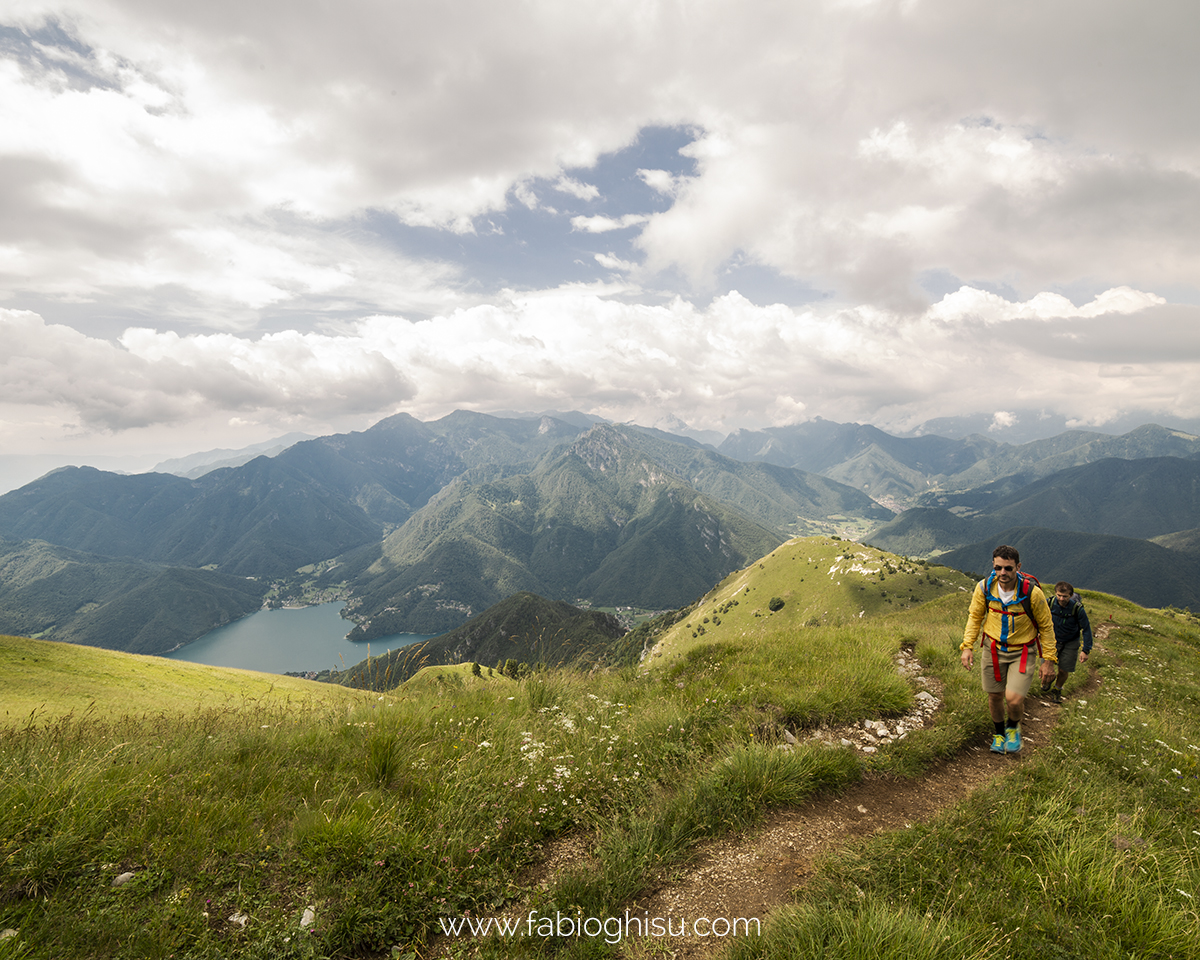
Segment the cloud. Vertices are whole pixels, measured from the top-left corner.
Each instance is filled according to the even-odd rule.
[[[1011,303],[977,291],[962,290],[920,316],[906,317],[866,308],[799,309],[755,305],[734,292],[717,298],[702,309],[680,299],[656,306],[616,301],[585,289],[565,288],[457,310],[417,322],[379,314],[348,325],[339,335],[286,331],[254,337],[226,333],[185,335],[132,327],[114,344],[46,323],[33,313],[0,311],[0,331],[9,352],[0,370],[0,401],[73,409],[84,428],[116,431],[157,423],[186,423],[213,415],[251,417],[273,412],[297,423],[353,413],[380,415],[402,409],[423,417],[439,416],[459,407],[478,410],[582,408],[618,421],[654,422],[670,412],[698,428],[728,431],[819,416],[840,421],[869,419],[904,429],[946,412],[986,414],[1057,404],[1062,414],[1100,424],[1131,408],[1183,417],[1200,416],[1200,332],[1175,340],[1170,356],[1142,355],[1128,348],[1129,326],[1153,332],[1186,321],[1199,332],[1200,308],[1153,306],[1125,312],[1089,308],[1114,302],[1123,309],[1136,302],[1136,291],[1115,291],[1074,312],[1049,336],[1033,302]],[[988,323],[979,318],[979,302],[1008,319]],[[994,427],[1009,425],[1012,412],[994,413]]]
[[[593,256],[597,262],[606,269],[624,271],[632,271],[636,269],[637,265],[631,262],[622,260],[610,253],[606,254],[597,253]]]
[[[1196,83],[1188,42],[1200,17],[1193,4],[1167,2],[1136,11],[1120,3],[1070,0],[1023,12],[971,0],[923,0],[919,3],[821,3],[748,9],[729,0],[680,14],[671,4],[615,1],[603,13],[542,2],[513,11],[482,2],[419,9],[363,0],[336,14],[310,5],[277,17],[270,6],[215,2],[199,8],[62,0],[18,3],[9,15],[25,31],[0,70],[0,102],[6,104],[0,154],[29,186],[9,191],[4,244],[29,251],[29,268],[8,275],[7,288],[78,297],[103,295],[97,276],[118,259],[133,290],[158,278],[146,265],[163,247],[188,252],[189,236],[238,233],[240,244],[266,247],[245,262],[270,261],[285,242],[260,229],[275,210],[336,232],[366,211],[383,211],[408,225],[470,235],[480,217],[535,200],[524,183],[541,176],[568,196],[594,202],[601,188],[567,170],[588,167],[650,125],[690,124],[698,131],[693,178],[644,166],[640,178],[674,204],[652,216],[638,242],[653,270],[677,269],[702,284],[739,251],[758,263],[855,301],[914,307],[913,278],[930,269],[1007,283],[1026,295],[1069,282],[1171,284],[1198,275],[1191,226],[1200,210],[1196,135],[1173,107]],[[194,286],[252,307],[280,302],[287,266],[213,280],[202,243]],[[579,232],[624,229],[644,222],[610,212],[575,222]]]
[[[1182,0],[1140,6],[1109,0],[1007,5],[971,0],[817,0],[807,4],[677,3],[615,0],[601,7],[536,0],[516,8],[470,0],[448,7],[359,0],[336,7],[261,3],[152,4],[141,0],[17,0],[5,7],[0,60],[0,301],[17,353],[3,359],[3,396],[35,419],[51,408],[94,431],[193,421],[198,407],[242,418],[356,413],[406,404],[429,414],[460,406],[583,406],[624,419],[666,411],[712,428],[815,415],[901,424],[1001,403],[979,398],[981,369],[1000,379],[1007,412],[1042,407],[1098,423],[1131,409],[1196,412],[1194,307],[1199,300],[1200,131],[1179,119],[1200,90],[1192,49],[1200,8]],[[762,290],[812,291],[810,307],[782,307],[738,284],[759,276]],[[667,154],[643,149],[646,129],[679,131]]]
[[[571,218],[571,225],[573,230],[591,233],[601,233],[624,229],[644,223],[650,219],[648,215],[636,214],[627,214],[618,218],[614,218],[601,215],[591,216],[578,216]]]
[[[674,196],[678,191],[684,178],[679,177],[666,170],[654,169],[638,169],[637,174],[648,186],[660,193],[669,196]]]
[[[288,332],[251,339],[222,334],[183,337],[142,329],[129,328],[118,344],[86,336],[64,326],[46,324],[36,313],[0,310],[0,332],[8,349],[0,368],[0,402],[35,407],[72,409],[82,427],[92,431],[120,431],[157,424],[188,423],[218,412],[272,410],[321,419],[331,415],[370,411],[411,398],[412,386],[391,362],[349,339]]]
[[[946,295],[928,310],[927,317],[935,321],[960,322],[968,318],[987,324],[993,324],[1022,319],[1034,319],[1046,322],[1070,318],[1093,318],[1110,314],[1134,314],[1166,303],[1165,299],[1156,295],[1123,287],[1114,288],[1100,293],[1090,302],[1078,307],[1062,295],[1043,292],[1024,302],[1011,302],[994,293],[964,286],[957,291]]]
[[[555,182],[554,186],[556,190],[569,194],[581,200],[593,200],[599,198],[599,190],[595,185],[583,183],[570,177],[560,176]]]

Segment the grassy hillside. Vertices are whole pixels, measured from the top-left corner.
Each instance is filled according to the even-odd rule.
[[[106,723],[125,716],[185,716],[209,710],[240,709],[256,705],[285,707],[292,703],[352,707],[367,702],[365,693],[272,674],[227,669],[54,642],[0,635],[0,725],[40,727],[71,717]]]
[[[521,915],[611,918],[638,911],[637,898],[687,861],[700,841],[745,828],[770,808],[840,791],[862,777],[909,776],[983,738],[988,725],[977,674],[963,671],[956,656],[967,600],[952,576],[828,538],[794,541],[731,577],[693,609],[644,668],[590,673],[550,669],[517,682],[438,671],[356,708],[231,699],[220,708],[182,711],[176,718],[121,716],[17,724],[0,729],[0,928],[17,931],[0,948],[16,957],[423,957],[448,922],[521,906]],[[1009,775],[924,825],[867,838],[820,866],[793,906],[772,915],[759,936],[729,938],[730,957],[872,960],[1190,958],[1200,937],[1200,650],[1196,621],[1086,591],[1092,621],[1115,625],[1089,662],[1102,680],[1094,695],[1080,696],[1077,674],[1050,744],[1031,757],[997,758]],[[912,650],[942,701],[934,723],[869,755],[812,742],[807,735],[819,724],[903,716],[921,685],[896,671],[894,656]],[[562,938],[536,933],[514,937],[461,936],[441,943],[449,956],[645,958],[670,954],[668,938]],[[551,842],[568,839],[583,852],[573,869],[534,873]]]
[[[755,643],[805,628],[840,626],[906,610],[940,596],[962,594],[973,588],[973,581],[960,571],[918,561],[911,561],[854,542],[822,537],[792,539],[747,568],[731,574],[689,611],[688,615],[662,634],[647,663],[660,669],[697,647],[715,643]],[[771,609],[775,599],[783,601],[778,610]]]
[[[1200,527],[1192,529],[1179,531],[1150,538],[1152,542],[1169,549],[1185,553],[1200,553]]]

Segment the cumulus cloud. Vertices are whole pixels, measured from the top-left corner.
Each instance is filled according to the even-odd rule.
[[[221,334],[188,336],[129,328],[118,343],[86,336],[66,326],[47,324],[34,313],[0,309],[0,332],[8,349],[0,367],[0,402],[35,407],[64,407],[74,411],[80,426],[91,431],[117,431],[157,424],[187,424],[218,412],[274,410],[321,420],[333,415],[370,411],[411,398],[413,386],[392,362],[355,340],[289,332],[251,339]]]
[[[404,411],[437,417],[459,407],[482,410],[580,407],[618,421],[654,422],[670,412],[698,428],[722,430],[793,422],[818,415],[835,420],[875,420],[910,427],[951,407],[957,412],[994,412],[993,428],[1012,426],[1014,409],[1057,403],[1063,414],[1097,423],[1133,407],[1180,416],[1200,416],[1200,333],[1175,342],[1171,357],[1138,356],[1127,350],[1128,326],[1151,331],[1180,322],[1179,308],[1139,307],[1135,291],[1115,291],[1093,301],[1116,309],[1075,308],[1048,339],[1044,321],[1032,304],[1001,301],[977,291],[960,291],[920,316],[887,315],[876,309],[760,307],[732,292],[701,308],[679,298],[660,306],[621,302],[584,290],[565,288],[462,309],[417,322],[380,314],[358,321],[336,336],[287,332],[252,337],[225,333],[184,335],[132,327],[115,344],[47,324],[33,313],[0,312],[0,334],[10,349],[1,369],[0,402],[72,407],[83,425],[94,430],[119,430],[155,423],[183,423],[215,414],[249,416],[271,409],[295,418],[325,419],[334,414]],[[978,301],[1006,319],[987,322],[979,317]],[[1192,329],[1200,330],[1200,308],[1187,308]]]
[[[561,192],[566,193],[583,200],[593,200],[599,197],[599,189],[594,185],[581,182],[573,178],[561,176],[554,182],[555,189]]]
[[[1088,303],[1078,306],[1062,295],[1043,292],[1024,302],[1011,302],[994,293],[963,286],[958,291],[946,295],[926,313],[929,319],[957,322],[967,317],[991,324],[1020,319],[1034,319],[1048,322],[1068,318],[1092,318],[1110,314],[1133,314],[1167,302],[1163,297],[1122,286],[1102,292]]]
[[[650,187],[660,193],[673,197],[678,191],[684,178],[679,177],[669,171],[658,169],[639,169],[636,174]]]
[[[598,253],[593,256],[599,264],[607,269],[621,271],[631,271],[636,269],[636,264],[621,259],[610,253],[605,254]]]
[[[618,218],[614,218],[602,215],[590,216],[576,216],[571,219],[571,225],[574,230],[590,233],[604,233],[624,229],[644,223],[650,219],[648,215],[638,214],[627,214]]]

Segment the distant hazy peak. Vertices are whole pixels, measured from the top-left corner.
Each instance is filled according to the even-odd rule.
[[[173,474],[193,479],[213,470],[223,467],[239,466],[260,455],[274,456],[299,442],[314,438],[308,433],[294,432],[273,439],[237,449],[215,449],[163,461],[152,467],[152,472]]]

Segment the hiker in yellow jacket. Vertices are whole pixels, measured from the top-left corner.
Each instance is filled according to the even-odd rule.
[[[1024,704],[1040,657],[1040,675],[1044,685],[1057,673],[1053,622],[1046,598],[1036,580],[1021,573],[1018,550],[1002,544],[993,551],[993,572],[976,585],[960,650],[963,667],[972,668],[975,646],[982,645],[981,668],[982,686],[988,696],[989,710],[995,728],[990,751],[1001,754],[1018,752],[1021,748],[1020,725],[1024,715]]]

